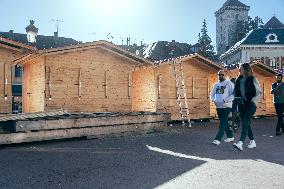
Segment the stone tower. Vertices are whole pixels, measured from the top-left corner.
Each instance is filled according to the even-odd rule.
[[[238,26],[239,25],[243,22],[248,20],[248,12],[250,9],[250,7],[244,4],[237,0],[227,0],[219,10],[215,12],[216,20],[216,36],[217,54],[220,55],[224,53],[225,52],[238,41],[238,35],[239,35],[237,30]]]

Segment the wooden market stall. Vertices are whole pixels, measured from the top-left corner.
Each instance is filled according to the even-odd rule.
[[[181,61],[183,68],[183,74],[189,112],[189,119],[208,119],[215,114],[215,107],[210,100],[210,93],[212,89],[213,85],[217,80],[217,76],[216,73],[220,70],[225,68],[207,59],[200,55],[196,54],[185,56],[179,57],[175,60]],[[175,77],[174,78],[173,60],[166,60],[157,62],[157,67],[155,73],[156,82],[157,90],[157,112],[169,112],[173,115],[170,117],[174,120],[180,120],[181,118],[179,106],[177,99],[177,91]]]
[[[0,114],[7,113],[12,113],[12,84],[20,78],[15,78],[13,63],[14,60],[22,56],[26,53],[30,51],[34,50],[34,48],[18,42],[8,39],[0,37]]]
[[[273,102],[273,96],[271,93],[270,95],[271,85],[274,81],[275,83],[275,76],[277,73],[271,68],[263,64],[259,61],[253,61],[255,62],[250,63],[254,73],[254,75],[258,80],[259,81],[262,93],[260,98],[255,116],[275,115],[275,110]],[[234,66],[228,67],[230,78],[237,78],[239,73],[238,64]]]
[[[126,51],[111,43],[104,41],[96,41],[98,42],[85,43],[74,46],[69,46],[52,49],[42,50],[17,60],[16,62],[23,65],[24,69],[23,82],[23,112],[41,112],[59,109],[64,109],[73,112],[130,112],[134,109],[136,111],[155,111],[155,101],[151,102],[150,99],[155,98],[156,93],[155,88],[150,86],[153,85],[154,76],[150,74],[145,74],[143,80],[134,74],[134,70],[147,72],[147,67],[152,66],[153,63]],[[149,96],[148,101],[138,95],[141,91],[145,97]],[[133,102],[140,105],[133,104],[132,99],[137,99]],[[136,69],[141,67],[141,70]],[[147,94],[144,90],[147,89]]]

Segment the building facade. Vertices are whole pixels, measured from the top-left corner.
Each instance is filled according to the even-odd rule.
[[[253,60],[258,59],[262,63],[274,69],[284,69],[284,24],[279,21],[274,15],[264,26],[263,28],[259,28],[252,31],[244,38],[233,46],[227,51],[220,56],[221,62],[227,65],[234,64],[241,62],[250,62]]]

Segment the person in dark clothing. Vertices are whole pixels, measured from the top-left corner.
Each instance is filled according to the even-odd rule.
[[[255,148],[256,144],[250,124],[254,114],[256,112],[257,106],[261,93],[259,84],[258,80],[254,77],[253,72],[251,68],[249,63],[245,63],[240,65],[239,71],[239,75],[236,81],[235,90],[235,97],[244,99],[243,100],[243,104],[240,108],[240,112],[242,124],[242,128],[241,135],[240,139],[238,143],[234,143],[233,146],[237,149],[241,151],[243,150],[243,144],[247,136],[249,137],[250,141],[249,145],[246,147],[251,148]]]
[[[276,78],[276,82],[272,84],[271,89],[271,94],[274,94],[274,98],[273,99],[277,115],[278,120],[277,123],[276,132],[276,136],[278,136],[284,133],[283,115],[284,109],[284,83],[282,82],[282,78],[283,78],[282,74],[277,74]],[[281,134],[281,130],[282,128],[282,132]]]

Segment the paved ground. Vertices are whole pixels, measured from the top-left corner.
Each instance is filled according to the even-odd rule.
[[[114,137],[104,139],[84,140],[73,140],[57,141],[4,146],[0,147],[0,188],[24,189],[29,188],[35,189],[39,188],[64,188],[68,189],[103,188],[128,189],[141,188],[145,189],[156,188],[204,188],[208,189],[221,188],[259,188],[284,189],[284,136],[274,137],[275,131],[274,127],[276,120],[272,118],[253,120],[253,129],[255,133],[258,148],[252,150],[245,148],[242,153],[233,148],[231,144],[222,143],[218,147],[211,144],[217,128],[218,122],[210,123],[194,123],[192,129],[182,128],[178,125],[174,125],[167,132],[136,136]]]

